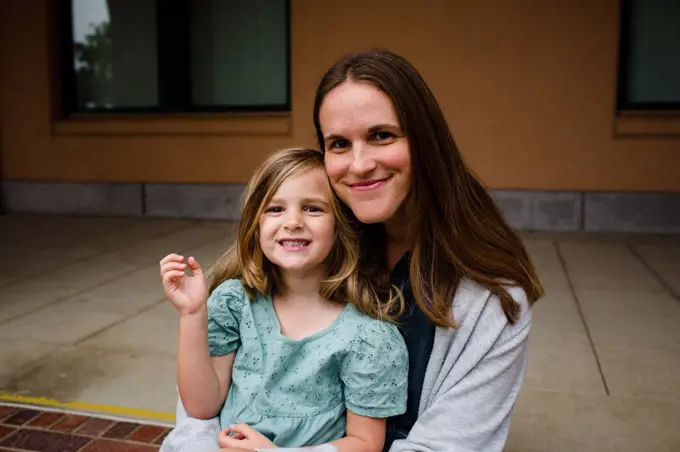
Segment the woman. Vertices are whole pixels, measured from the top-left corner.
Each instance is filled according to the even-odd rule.
[[[530,307],[544,293],[529,257],[519,237],[508,226],[485,189],[465,165],[437,101],[416,69],[403,58],[388,51],[374,50],[345,56],[326,72],[318,88],[314,108],[314,121],[321,150],[325,153],[326,170],[334,190],[364,226],[361,258],[374,260],[384,271],[383,286],[393,283],[402,287],[409,309],[398,325],[408,347],[410,364],[407,413],[389,420],[386,447],[390,452],[502,451],[507,436],[510,417],[523,378],[531,319]],[[180,404],[178,427],[185,425]]]

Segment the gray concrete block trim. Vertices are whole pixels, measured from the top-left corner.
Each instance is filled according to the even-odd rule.
[[[582,212],[582,194],[578,192],[534,191],[492,190],[491,195],[509,223],[517,229],[532,230],[575,231],[580,229],[583,221]]]
[[[240,204],[244,186],[239,184],[145,184],[145,207],[146,215],[156,217],[238,220],[240,213]]]
[[[623,232],[671,234],[680,234],[680,193],[586,193],[584,210],[585,220],[584,229],[588,231],[607,232]]]
[[[86,214],[108,216],[140,216],[178,218],[238,220],[244,184],[216,184],[100,183],[4,181],[0,185],[4,210],[8,212],[71,214]],[[517,229],[543,231],[579,231],[680,234],[680,193],[596,193],[567,191],[491,190],[491,195],[510,224]]]
[[[3,181],[1,185],[3,206],[6,212],[53,213],[71,213],[101,215],[128,216],[143,216],[143,209],[140,184],[114,183],[39,182],[21,182]]]

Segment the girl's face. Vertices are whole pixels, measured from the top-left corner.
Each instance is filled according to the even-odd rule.
[[[336,193],[352,210],[358,219],[365,223],[380,223],[393,219],[401,207],[411,188],[411,164],[409,143],[399,123],[393,104],[387,95],[368,83],[346,81],[328,93],[320,108],[319,119],[324,140],[326,170]]]
[[[323,273],[325,269],[325,262],[335,242],[335,218],[331,208],[330,191],[326,177],[322,169],[311,169],[292,176],[285,180],[274,194],[261,217],[259,224],[259,234],[260,246],[266,258],[284,272],[293,272],[303,275]]]

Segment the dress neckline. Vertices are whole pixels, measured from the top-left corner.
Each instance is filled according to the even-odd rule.
[[[293,339],[281,333],[281,325],[273,304],[273,299],[271,293],[265,298],[265,302],[270,320],[274,328],[275,339],[281,342],[284,342],[292,344],[302,344],[319,339],[334,330],[344,317],[345,315],[352,307],[349,303],[345,305],[344,309],[338,314],[332,324],[322,330],[299,339]]]

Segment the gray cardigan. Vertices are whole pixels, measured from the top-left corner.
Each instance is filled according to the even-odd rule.
[[[522,309],[520,320],[514,325],[509,324],[502,310],[499,300],[486,289],[469,280],[462,280],[458,288],[453,303],[457,328],[451,329],[437,328],[433,348],[424,379],[417,421],[406,439],[394,441],[389,452],[470,452],[475,451],[502,452],[507,436],[513,407],[523,379],[532,316],[523,290],[515,287],[509,290]],[[176,428],[167,436],[160,452],[206,452],[218,449],[216,437],[220,429],[218,419],[200,420],[189,418],[178,399]],[[336,449],[322,446],[319,451]],[[289,452],[304,449],[288,448]]]

